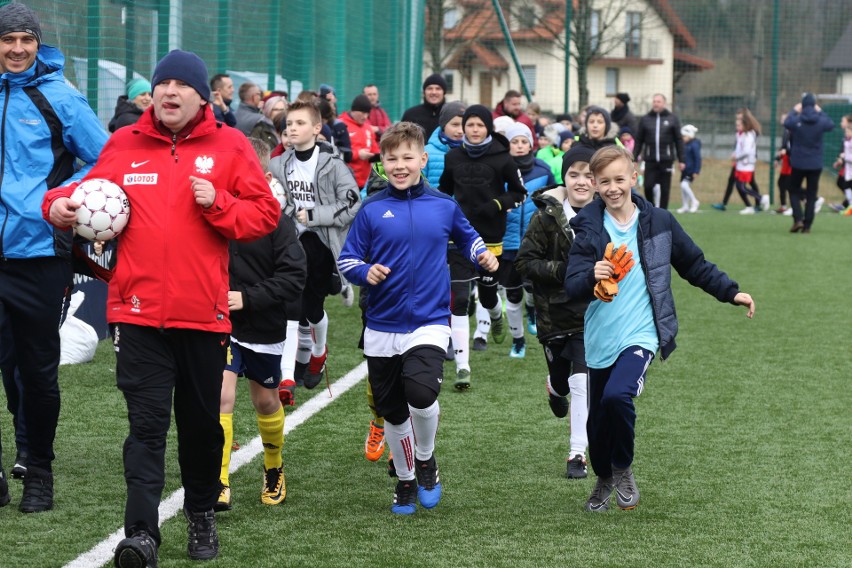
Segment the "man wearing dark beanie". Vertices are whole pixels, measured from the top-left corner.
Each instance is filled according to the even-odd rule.
[[[228,312],[242,306],[242,293],[230,291],[228,240],[252,241],[276,229],[281,207],[270,191],[257,157],[245,135],[216,121],[208,101],[210,95],[205,63],[194,53],[176,50],[166,55],[153,71],[153,103],[133,126],[119,130],[109,140],[87,178],[103,178],[122,186],[134,210],[121,237],[116,270],[107,295],[108,322],[114,326],[117,385],[127,404],[129,431],[123,450],[127,496],[124,527],[126,536],[115,549],[115,566],[156,566],[160,538],[158,510],[165,481],[165,451],[173,401],[178,440],[178,456],[185,493],[183,507],[188,523],[188,552],[191,559],[211,559],[217,557],[219,544],[213,509],[220,491],[219,476],[224,438],[218,415],[228,335],[232,329]],[[46,193],[42,208],[46,220],[63,229],[74,224],[78,205],[70,200],[76,182]]]
[[[445,103],[445,95],[448,87],[446,81],[440,73],[434,73],[425,79],[422,87],[424,102],[406,110],[403,115],[401,121],[413,122],[423,128],[427,140],[439,125],[439,115]]]
[[[4,214],[0,250],[3,260],[0,275],[0,306],[5,328],[12,340],[2,346],[5,357],[14,362],[11,375],[5,382],[8,400],[12,401],[20,438],[26,440],[27,447],[18,446],[17,469],[24,477],[19,509],[27,514],[52,509],[54,502],[53,470],[54,444],[60,408],[58,373],[60,353],[59,321],[63,319],[62,307],[72,286],[71,231],[56,231],[42,220],[41,203],[46,192],[58,185],[80,179],[90,171],[107,139],[107,134],[84,97],[66,83],[63,74],[64,57],[58,49],[44,43],[37,15],[24,4],[10,3],[0,7],[0,95],[3,171],[0,182]],[[4,471],[0,464],[0,507],[10,500]],[[82,163],[82,169],[74,168],[77,161]],[[20,383],[13,379],[19,373]]]
[[[342,113],[338,118],[345,124],[349,137],[352,150],[352,159],[348,164],[353,173],[359,188],[363,188],[371,172],[371,161],[378,155],[375,134],[368,120],[372,106],[368,97],[363,94],[359,94],[353,100],[350,107],[350,111]]]
[[[630,109],[628,104],[632,98],[626,93],[617,93],[613,99],[613,109],[611,115],[612,121],[622,127],[626,126],[635,131],[636,126],[636,119]]]

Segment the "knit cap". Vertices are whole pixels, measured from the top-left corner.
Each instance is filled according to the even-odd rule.
[[[369,100],[367,96],[363,94],[358,94],[353,100],[350,109],[352,111],[358,111],[368,113],[370,113],[372,109],[372,105]]]
[[[563,155],[562,164],[562,179],[564,180],[570,166],[577,162],[590,162],[596,150],[584,145],[579,144],[574,146]]]
[[[39,21],[36,15],[30,8],[23,4],[17,3],[10,3],[0,7],[0,37],[10,33],[19,32],[27,33],[35,37],[39,45],[42,43],[42,34]]]
[[[439,73],[434,73],[427,77],[424,81],[422,88],[424,92],[428,86],[433,85],[437,85],[446,93],[448,86],[443,76]]]
[[[463,127],[471,117],[475,116],[481,119],[485,126],[488,134],[489,135],[493,134],[494,130],[493,120],[491,111],[483,105],[477,104],[469,107],[465,111],[463,115]]]
[[[532,133],[530,131],[528,126],[519,122],[515,122],[506,130],[505,135],[510,142],[516,137],[521,136],[526,137],[532,147],[534,146]]]
[[[151,82],[153,85],[157,85],[163,81],[171,79],[181,81],[194,88],[204,100],[210,100],[210,88],[208,82],[206,65],[200,57],[192,52],[177,50],[172,50],[159,61],[154,71]]]
[[[631,100],[630,96],[626,93],[616,93],[615,98],[619,99],[622,103],[627,104]]]
[[[465,109],[465,104],[460,101],[453,101],[444,104],[439,115],[439,124],[442,129],[455,117],[463,117]]]
[[[698,128],[691,124],[687,124],[681,128],[681,135],[686,137],[694,138],[698,131]]]
[[[129,81],[127,88],[127,98],[131,101],[143,93],[152,93],[152,88],[151,83],[142,78],[137,78]]]
[[[505,116],[499,116],[493,119],[494,129],[495,132],[506,133],[509,127],[510,127],[516,122],[511,117],[503,115]]]
[[[611,128],[611,118],[609,112],[603,108],[598,106],[591,106],[587,108],[586,115],[586,122],[585,127],[588,134],[588,125],[589,117],[594,114],[598,114],[603,116],[605,123],[604,137],[608,134]]]

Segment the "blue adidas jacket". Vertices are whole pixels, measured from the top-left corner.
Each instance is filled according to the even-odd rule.
[[[59,256],[70,257],[71,231],[55,230],[42,216],[41,204],[47,190],[82,179],[92,167],[109,136],[81,93],[66,84],[63,74],[64,57],[57,48],[42,44],[32,67],[20,73],[3,73],[0,77],[0,130],[3,134],[0,144],[0,225],[0,254],[4,258],[17,259]],[[85,164],[75,173],[77,158]]]
[[[671,288],[671,266],[692,285],[700,288],[720,301],[732,303],[739,290],[738,284],[731,279],[714,264],[706,260],[702,251],[683,229],[669,211],[656,207],[634,192],[631,197],[639,210],[638,243],[647,287],[650,295],[654,319],[659,339],[662,359],[666,359],[676,347],[675,339],[678,329],[674,300]],[[568,261],[564,284],[568,297],[578,301],[595,301],[593,290],[595,285],[594,264],[603,257],[606,246],[611,240],[603,225],[604,200],[596,199],[584,207],[570,222],[575,238],[568,255]]]
[[[517,251],[531,219],[537,208],[532,199],[532,194],[542,188],[555,185],[556,183],[550,167],[547,163],[540,159],[536,158],[531,169],[526,173],[522,173],[524,184],[527,190],[527,196],[520,206],[507,212],[506,232],[503,241],[503,251]]]
[[[454,199],[429,187],[422,183],[404,192],[389,186],[369,198],[356,214],[338,260],[338,267],[345,278],[356,285],[369,286],[369,297],[366,312],[367,326],[373,330],[395,333],[407,333],[427,325],[450,325],[450,280],[447,262],[447,243],[451,240],[460,246],[472,263],[477,264],[476,257],[486,250],[483,241],[469,223]],[[391,269],[387,279],[375,286],[370,286],[366,279],[370,267],[377,263]]]

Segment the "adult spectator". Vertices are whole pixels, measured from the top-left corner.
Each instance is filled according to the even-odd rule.
[[[287,106],[286,99],[280,96],[273,96],[268,98],[263,102],[261,111],[262,117],[255,125],[248,136],[251,138],[256,138],[265,142],[269,147],[270,151],[279,145],[280,141],[279,134],[274,125],[274,121],[276,117],[282,115],[286,112]]]
[[[340,115],[340,120],[346,125],[351,145],[352,159],[349,164],[359,188],[364,187],[371,170],[371,162],[378,154],[372,129],[368,119],[372,106],[369,100],[365,95],[361,94],[354,98],[349,111]]]
[[[335,115],[337,114],[337,101],[336,92],[333,86],[324,83],[320,84],[318,94],[319,98],[325,100],[329,102],[332,108]]]
[[[635,131],[636,127],[636,118],[630,109],[628,104],[631,99],[628,93],[617,93],[613,99],[613,109],[611,113],[612,122],[621,128],[626,127],[630,128],[631,132]]]
[[[210,81],[212,107],[215,119],[231,127],[236,127],[236,117],[230,106],[232,102],[234,90],[233,82],[229,75],[225,74],[216,74]]]
[[[109,132],[114,132],[119,128],[136,123],[143,113],[152,103],[152,98],[151,94],[152,88],[150,82],[141,78],[137,78],[130,81],[127,86],[126,94],[119,96],[117,101],[114,115],[108,125]]]
[[[791,147],[790,160],[792,171],[789,187],[791,207],[793,212],[794,224],[789,231],[809,233],[815,217],[815,207],[817,199],[819,180],[823,166],[823,135],[834,128],[834,123],[815,103],[814,94],[806,93],[801,100],[791,111],[784,122],[784,128],[789,130]],[[803,216],[801,205],[801,198],[805,198],[805,210]],[[802,181],[806,182],[806,190],[802,191]]]
[[[678,117],[666,108],[666,96],[656,93],[653,97],[651,111],[640,119],[635,138],[634,155],[636,159],[645,161],[644,186],[645,198],[654,203],[654,186],[659,184],[659,207],[667,210],[669,199],[672,174],[675,159],[679,161],[679,170],[684,170],[683,162],[684,150]]]
[[[22,512],[40,512],[53,508],[53,447],[60,407],[58,376],[60,349],[59,323],[65,299],[72,283],[71,248],[72,232],[56,231],[42,219],[41,204],[45,193],[56,186],[82,178],[92,168],[108,136],[83,95],[66,84],[63,74],[64,57],[58,49],[42,43],[42,34],[37,15],[24,4],[12,3],[0,7],[0,77],[3,85],[0,95],[3,170],[0,180],[4,219],[0,233],[0,304],[14,343],[14,360],[20,372],[23,385],[23,405],[29,452],[20,507]],[[83,166],[74,173],[78,159]]]
[[[245,82],[240,87],[238,93],[240,100],[236,113],[236,128],[242,132],[247,136],[250,136],[252,131],[258,122],[262,120],[263,116],[261,112],[262,96],[262,92],[258,85],[250,82]]]
[[[372,106],[368,119],[373,130],[377,142],[384,131],[392,125],[392,123],[386,111],[380,105],[378,86],[372,84],[364,86],[363,94],[367,96]]]
[[[508,90],[505,94],[502,100],[498,103],[493,112],[493,118],[497,118],[502,116],[506,116],[517,122],[523,123],[529,128],[531,132],[535,132],[535,127],[529,116],[523,112],[522,108],[521,93],[515,90]]]
[[[320,137],[331,144],[339,152],[345,163],[351,163],[353,156],[352,147],[348,132],[347,125],[335,115],[334,105],[326,99],[319,98],[317,105],[321,114],[322,125]]]
[[[158,509],[165,482],[165,452],[173,401],[181,479],[185,490],[183,508],[188,524],[188,554],[196,560],[216,558],[219,545],[213,508],[219,494],[219,474],[224,438],[219,421],[219,405],[228,334],[231,329],[229,310],[228,240],[252,241],[273,231],[281,212],[248,139],[233,129],[221,127],[209,109],[210,94],[205,63],[195,54],[175,49],[162,58],[153,72],[154,103],[133,129],[120,130],[110,138],[89,176],[121,183],[134,209],[122,236],[116,266],[108,291],[107,312],[114,331],[117,385],[126,400],[129,431],[123,450],[127,497],[124,521],[125,537],[115,548],[115,566],[156,566],[160,540]],[[70,200],[73,184],[48,192],[43,201],[42,213],[56,226],[68,227],[76,220],[76,204]],[[169,203],[170,215],[162,215],[163,204]],[[140,166],[132,171],[128,165],[138,159]]]
[[[435,129],[439,127],[439,116],[442,108],[445,103],[445,94],[447,90],[447,84],[443,76],[437,72],[425,78],[422,88],[424,103],[408,108],[404,113],[401,120],[404,121],[413,122],[423,128],[427,140],[431,135]]]

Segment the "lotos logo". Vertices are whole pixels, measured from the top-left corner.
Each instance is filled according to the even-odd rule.
[[[156,185],[158,182],[158,174],[154,173],[134,173],[130,174],[124,174],[123,183],[124,186],[133,185]]]

